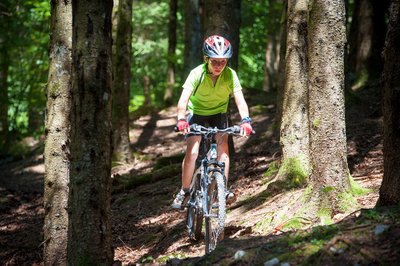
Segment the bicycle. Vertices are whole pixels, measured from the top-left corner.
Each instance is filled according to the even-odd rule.
[[[224,227],[226,215],[226,178],[224,174],[225,162],[218,162],[217,145],[214,137],[217,133],[237,135],[240,136],[240,126],[234,126],[223,129],[213,128],[194,124],[190,126],[191,134],[202,135],[199,151],[199,155],[196,161],[195,171],[193,175],[190,187],[190,192],[188,200],[186,204],[187,209],[186,224],[189,234],[189,238],[193,240],[199,240],[201,236],[203,220],[204,217],[205,229],[204,237],[205,239],[205,253],[207,254],[214,250],[218,241],[222,240],[224,235]]]

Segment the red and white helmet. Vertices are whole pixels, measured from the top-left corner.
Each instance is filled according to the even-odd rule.
[[[205,40],[203,46],[203,53],[207,56],[211,58],[231,58],[233,51],[232,52],[232,47],[229,41],[223,37],[222,37],[218,35],[212,35]]]

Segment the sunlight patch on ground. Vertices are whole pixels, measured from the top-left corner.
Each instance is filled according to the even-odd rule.
[[[136,224],[139,226],[145,226],[153,224],[168,224],[168,227],[172,227],[181,222],[182,219],[184,219],[186,212],[182,212],[176,211],[176,216],[172,216],[168,213],[164,213],[153,216],[143,218],[143,219],[137,221]]]
[[[36,165],[29,167],[26,168],[22,171],[27,172],[39,174],[43,174],[45,173],[45,169],[44,164],[38,164],[40,165]]]
[[[165,127],[174,126],[176,123],[176,118],[170,118],[168,119],[159,120],[156,122],[156,126],[159,127]]]

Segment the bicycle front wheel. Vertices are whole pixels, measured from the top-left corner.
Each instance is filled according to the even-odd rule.
[[[200,191],[200,171],[197,170],[193,176],[190,189],[190,198],[188,204],[186,221],[186,225],[189,233],[189,238],[192,240],[199,240],[201,236],[202,224],[203,218],[202,211],[200,207],[201,206]]]
[[[214,250],[216,246],[218,241],[222,239],[224,234],[224,228],[226,213],[225,183],[225,179],[223,175],[218,172],[214,172],[211,177],[212,181],[208,188],[208,193],[206,205],[207,205],[207,213],[205,216],[205,250],[206,254],[207,254]]]

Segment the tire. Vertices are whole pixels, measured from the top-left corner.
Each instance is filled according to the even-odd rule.
[[[203,217],[201,206],[201,199],[199,198],[200,184],[200,172],[198,168],[193,176],[190,189],[190,198],[188,204],[186,221],[186,225],[188,230],[190,240],[198,241],[201,237],[201,231],[202,227]]]
[[[207,254],[214,250],[216,246],[218,241],[222,240],[224,233],[224,228],[226,213],[225,183],[225,179],[223,175],[218,172],[214,172],[211,177],[212,181],[208,188],[207,207],[208,212],[205,216],[205,250],[206,254]]]

